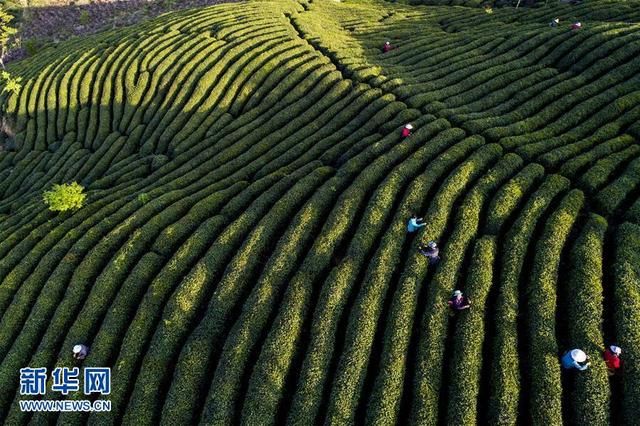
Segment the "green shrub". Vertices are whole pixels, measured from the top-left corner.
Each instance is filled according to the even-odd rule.
[[[23,42],[23,46],[27,55],[30,56],[34,56],[41,49],[41,45],[37,40],[33,39],[28,39]]]
[[[579,190],[573,190],[567,194],[559,206],[550,216],[540,237],[537,242],[530,282],[528,289],[527,308],[529,361],[531,366],[536,366],[530,370],[530,418],[533,424],[548,425],[563,425],[561,404],[562,394],[559,357],[560,351],[556,339],[556,310],[557,296],[556,292],[561,253],[574,222],[584,203],[584,195]]]
[[[142,204],[146,204],[150,199],[150,198],[148,193],[141,193],[137,196],[137,200]]]
[[[87,10],[82,10],[79,15],[78,20],[78,21],[80,24],[81,25],[86,25],[88,24],[90,20],[90,16]]]
[[[620,347],[623,348],[624,372],[623,383],[622,422],[626,424],[633,424],[638,418],[640,403],[640,329],[637,325],[640,320],[640,250],[640,226],[629,223],[625,223],[620,226],[616,235],[616,248],[614,268],[614,279],[615,325]]]
[[[377,190],[370,201],[354,238],[348,248],[345,260],[330,272],[323,286],[318,305],[315,310],[309,347],[302,369],[293,403],[289,413],[289,419],[292,423],[301,424],[315,421],[319,413],[322,390],[328,380],[327,371],[335,343],[335,332],[341,310],[345,309],[346,299],[350,287],[355,285],[356,277],[369,264],[386,268],[386,274],[390,274],[393,269],[390,259],[383,264],[369,263],[368,254],[376,238],[382,238],[385,244],[401,245],[406,233],[406,219],[417,206],[420,195],[426,190],[425,186],[433,185],[435,179],[476,146],[472,141],[450,148],[429,163],[429,176],[422,174],[413,182],[403,199],[399,210],[393,219],[392,231],[384,231],[378,228],[383,222],[382,217],[389,214],[388,204],[393,202],[402,185],[412,178],[413,174],[422,168],[425,161],[429,161],[444,148],[458,141],[459,133],[451,131],[445,131],[435,137],[429,144],[425,145],[411,157],[393,170]],[[364,294],[373,294],[388,285],[389,278],[371,281],[369,276],[371,271],[367,270],[362,296],[357,299],[356,304],[361,314],[358,321],[350,323],[349,327],[360,327],[370,345],[373,335],[376,312],[381,309],[381,298],[374,300]],[[356,362],[361,363],[365,358],[363,353]],[[396,252],[394,262],[399,260]]]
[[[420,147],[424,141],[430,134],[430,127],[426,126],[415,133],[409,143],[397,144],[384,155],[379,157],[362,172],[362,167],[369,163],[366,156],[356,156],[348,164],[353,167],[344,167],[336,176],[349,182],[355,174],[360,174],[358,182],[342,195],[337,206],[344,204],[345,208],[335,207],[325,224],[323,235],[314,245],[311,251],[298,271],[292,278],[282,303],[291,309],[282,310],[276,320],[279,325],[271,331],[259,358],[249,385],[248,396],[244,406],[243,415],[246,420],[272,418],[281,395],[287,368],[291,361],[291,356],[300,335],[302,317],[295,312],[308,309],[313,281],[327,269],[333,253],[348,227],[352,227],[347,212],[355,212],[366,192],[362,190],[375,184],[396,164]],[[218,418],[223,419],[233,413],[233,409],[227,406],[219,414],[209,405],[206,418]],[[398,137],[393,135],[387,138],[393,141]]]
[[[640,225],[640,198],[633,203],[633,204],[624,217],[625,219],[626,220],[634,223]]]
[[[494,325],[495,335],[492,350],[491,385],[489,408],[489,419],[492,423],[507,424],[516,424],[520,391],[520,364],[518,351],[517,320],[520,311],[518,282],[525,278],[521,276],[528,246],[536,224],[549,204],[560,193],[568,189],[569,181],[557,175],[553,175],[545,179],[540,187],[527,201],[513,225],[508,231],[504,239],[503,257],[501,259],[500,287],[496,304],[496,317],[501,319]]]
[[[554,150],[540,157],[540,161],[543,165],[551,167],[556,164],[562,162],[560,173],[571,179],[575,177],[582,169],[592,164],[599,159],[618,151],[634,143],[634,138],[628,135],[623,135],[614,139],[606,140],[619,129],[615,122],[610,125],[607,125],[598,130],[594,136],[585,140],[590,148],[592,142],[598,143],[595,147],[585,152],[581,151],[582,145],[577,151],[575,148],[579,143],[569,145],[565,147]]]
[[[221,350],[215,343],[220,340],[220,313],[224,312],[229,306],[213,304],[205,317],[188,339],[179,357],[169,395],[173,403],[164,406],[163,417],[175,419],[180,422],[191,422],[196,415],[194,398],[190,395],[206,393],[211,380],[203,373],[208,366],[202,362],[202,357]],[[330,192],[318,192],[300,211],[293,220],[293,226],[289,227],[279,241],[274,251],[274,256],[269,261],[245,304],[257,318],[262,318],[262,314],[275,307],[269,303],[270,298],[276,297],[281,286],[285,284],[287,277],[297,264],[294,260],[301,256],[306,244],[312,236],[308,229],[317,225],[326,212],[316,206],[331,204],[327,202],[335,195]],[[247,345],[252,342],[242,342]]]
[[[8,71],[1,71],[0,76],[3,82],[3,87],[2,92],[17,94],[19,93],[22,87],[21,82],[22,78],[18,76],[12,76]]]
[[[621,176],[616,179],[597,193],[595,200],[599,208],[607,215],[611,215],[617,212],[621,204],[627,197],[640,183],[640,158],[636,158],[628,164],[628,165]]]
[[[447,240],[442,260],[438,265],[432,280],[426,291],[426,308],[422,317],[416,319],[420,325],[421,332],[418,339],[415,372],[412,417],[414,422],[431,422],[438,417],[440,396],[442,391],[443,370],[439,366],[443,363],[445,342],[448,326],[448,309],[446,302],[458,281],[465,254],[470,247],[472,239],[478,231],[482,207],[491,193],[522,166],[522,161],[518,156],[511,154],[505,156],[493,166],[496,156],[502,153],[499,145],[489,144],[477,151],[455,172],[448,177],[448,181],[440,187],[444,195],[442,199],[451,210],[456,199],[451,197],[463,189],[467,179],[473,179],[474,174],[466,175],[471,168],[478,167],[477,173],[481,173],[485,167],[491,167],[463,199],[459,209],[455,212],[452,231]],[[442,231],[437,234],[430,234],[430,224],[426,227],[423,240],[437,239]],[[437,223],[444,229],[448,222],[437,219],[432,223]],[[437,196],[432,204],[435,209],[440,203]],[[455,189],[453,193],[444,192],[450,187]]]
[[[496,244],[495,237],[484,237],[476,241],[469,271],[464,289],[465,294],[473,301],[473,308],[461,314],[456,325],[453,347],[453,358],[451,362],[449,397],[448,404],[448,421],[452,424],[478,424],[477,414],[481,372],[483,361],[482,347],[487,329],[484,322],[487,305],[487,299],[493,280],[493,269],[496,258]]]
[[[578,182],[586,191],[592,193],[608,183],[611,179],[613,172],[623,164],[631,159],[637,158],[640,154],[640,146],[633,145],[621,151],[610,155],[600,160],[579,177]]]
[[[195,315],[205,293],[207,276],[216,269],[210,267],[206,269],[201,264],[193,269],[181,283],[163,311],[163,321],[150,342],[150,351],[140,367],[140,373],[131,397],[124,419],[134,419],[145,413],[159,413],[161,409],[157,404],[158,387],[161,382],[158,378],[165,372],[172,358],[181,348],[181,336],[189,330],[189,323]],[[266,253],[272,238],[276,237],[280,226],[318,186],[333,173],[332,169],[326,167],[317,169],[298,180],[294,186],[281,197],[259,223],[252,227],[243,244],[237,251],[220,280],[214,300],[219,299],[221,294],[235,292],[237,298],[249,284],[254,271],[259,267],[258,259]],[[227,231],[221,236],[219,248],[211,257],[218,262],[224,259],[222,252],[229,250],[228,239],[233,236]],[[217,385],[214,378],[215,397],[224,397],[225,391],[235,385],[231,379]],[[233,298],[230,293],[222,310],[228,310],[234,305]],[[236,229],[239,235],[244,228],[238,222],[228,228],[232,230]],[[240,345],[232,347],[235,353],[240,353]],[[250,211],[255,215],[260,210],[254,206]],[[229,359],[228,367],[233,370],[233,363]],[[225,369],[220,369],[219,374]]]
[[[84,188],[76,182],[73,182],[69,184],[56,184],[50,190],[43,192],[43,202],[53,211],[59,211],[76,210],[82,207],[86,198],[86,194],[83,193]]]
[[[610,415],[609,405],[610,401],[610,391],[607,370],[601,356],[605,344],[602,329],[603,307],[603,242],[607,228],[607,222],[601,217],[591,213],[571,249],[569,280],[565,289],[558,285],[558,292],[564,292],[564,296],[569,302],[567,306],[567,315],[569,322],[569,341],[572,348],[577,347],[582,349],[591,356],[591,367],[575,377],[571,401],[573,416],[576,422],[584,424],[604,425],[609,423]]]
[[[508,217],[514,213],[520,204],[522,200],[535,184],[543,178],[544,174],[544,167],[534,163],[528,165],[508,182],[498,190],[489,204],[486,222],[486,233],[496,235],[498,234]]]

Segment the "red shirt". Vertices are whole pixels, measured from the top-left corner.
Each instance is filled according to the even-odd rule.
[[[385,52],[385,53],[391,50],[392,48],[392,46],[385,44],[383,47],[383,52]]]
[[[615,355],[608,349],[606,349],[603,356],[606,364],[608,368],[613,369],[619,369],[621,366],[621,361],[619,357]]]
[[[411,135],[411,130],[407,129],[408,128],[403,128],[401,134],[403,138],[405,138]]]

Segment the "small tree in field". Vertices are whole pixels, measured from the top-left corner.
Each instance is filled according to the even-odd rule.
[[[3,7],[0,7],[0,64],[4,70],[4,59],[7,53],[8,46],[12,36],[16,34],[17,30],[8,24],[13,20],[13,16],[8,13]]]
[[[83,192],[84,188],[76,182],[73,182],[69,184],[55,184],[51,190],[44,192],[43,199],[46,205],[48,205],[50,210],[55,211],[63,211],[79,209],[83,204],[86,196]]]
[[[15,93],[17,94],[21,88],[21,77],[14,77],[8,72],[3,69],[5,69],[4,60],[8,50],[10,40],[17,32],[17,30],[9,25],[13,18],[4,8],[0,6],[0,65],[3,70],[0,75],[0,78],[4,84],[2,92]]]
[[[0,74],[0,80],[4,81],[4,86],[1,92],[5,92],[18,94],[21,88],[21,84],[22,78],[20,77],[13,77],[10,73],[6,71],[2,71]]]

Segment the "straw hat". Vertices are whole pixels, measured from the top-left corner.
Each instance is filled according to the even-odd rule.
[[[404,127],[410,130],[414,128],[413,127],[412,124],[408,124]]]
[[[456,297],[462,296],[462,292],[460,290],[456,290],[453,292],[453,296]]]
[[[73,348],[73,353],[76,354],[80,353],[82,350],[82,345],[75,345]]]
[[[578,362],[582,362],[586,361],[587,357],[586,353],[579,349],[573,349],[575,350],[571,350],[571,357],[574,361]]]

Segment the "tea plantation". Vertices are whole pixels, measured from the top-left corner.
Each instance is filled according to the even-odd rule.
[[[439,0],[398,3],[369,0],[252,0],[166,14],[139,25],[61,42],[7,68],[22,79],[20,91],[1,94],[4,133],[0,153],[0,422],[7,424],[112,425],[264,424],[581,425],[639,424],[640,409],[640,1],[585,0],[582,4],[484,10],[477,2]],[[110,413],[21,412],[20,368],[78,366],[111,367]],[[53,213],[43,202],[43,193],[59,183],[82,184],[87,196],[81,209]],[[591,367],[583,372],[561,370],[560,354],[579,347],[590,356]],[[601,353],[611,343],[622,347],[623,371],[610,378]],[[472,298],[472,308],[452,315],[446,302],[455,288]],[[415,247],[432,239],[439,242],[441,261],[432,267]],[[79,342],[91,347],[88,357],[79,365],[70,349]],[[425,218],[426,226],[408,235],[407,220],[414,213]],[[97,399],[97,395],[47,393],[42,399]],[[412,122],[414,134],[402,140],[401,129]],[[562,20],[556,29],[548,25],[555,16]],[[382,54],[387,39],[395,49]]]

